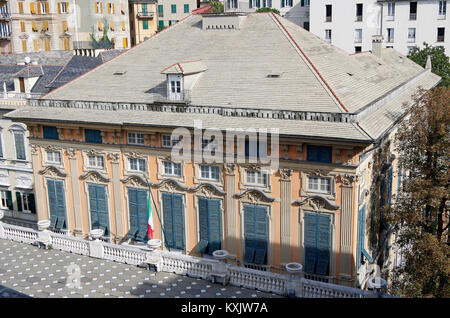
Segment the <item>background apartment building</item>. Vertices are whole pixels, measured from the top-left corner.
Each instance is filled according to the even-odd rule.
[[[159,0],[157,8],[158,24],[158,29],[165,27],[170,26],[176,23],[188,15],[194,10],[197,9],[197,0]]]
[[[6,1],[1,10],[2,14],[0,44],[1,51],[5,53],[18,53],[57,50],[70,50],[74,48],[86,48],[92,46],[90,33],[94,35],[97,39],[103,35],[103,27],[108,26],[108,35],[117,48],[129,48],[129,33],[128,0],[92,1],[69,0],[63,1],[55,0],[41,1],[19,0],[11,2]]]
[[[129,0],[130,33],[131,47],[145,40],[152,35],[155,34],[158,28],[156,11],[157,9],[157,0]]]
[[[405,55],[415,47],[423,47],[424,42],[434,46],[443,46],[448,53],[450,49],[450,41],[445,37],[446,30],[450,28],[449,21],[446,17],[447,7],[447,0],[399,1],[375,0],[350,0],[346,1],[328,0],[316,0],[311,2],[309,7],[296,6],[291,13],[287,14],[286,18],[303,27],[308,26],[313,33],[350,53],[355,53],[370,50],[372,35],[383,35],[383,47],[391,47]],[[304,17],[309,15],[309,23]]]
[[[228,12],[254,12],[261,8],[268,7],[273,8],[279,10],[281,15],[284,16],[292,9],[297,6],[302,7],[310,6],[309,5],[310,0],[223,0],[224,10]]]

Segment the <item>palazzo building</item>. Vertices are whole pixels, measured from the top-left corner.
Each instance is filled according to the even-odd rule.
[[[32,161],[38,219],[50,219],[52,228],[85,237],[94,228],[104,228],[106,238],[118,244],[146,242],[147,206],[150,187],[154,201],[155,237],[164,240],[163,249],[208,257],[216,249],[226,249],[230,254],[230,261],[243,266],[281,272],[285,264],[293,261],[302,263],[309,278],[357,285],[357,271],[361,264],[389,257],[389,251],[380,257],[371,235],[385,230],[376,223],[380,210],[389,204],[398,184],[398,171],[392,138],[397,124],[404,116],[403,103],[411,103],[413,94],[421,87],[427,90],[435,86],[441,79],[392,49],[382,49],[380,41],[375,37],[372,52],[350,55],[274,13],[224,14],[194,14],[95,69],[39,98],[29,100],[29,106],[5,114],[6,118],[27,124]],[[249,142],[237,142],[250,128],[260,131],[265,128],[270,135],[255,148]],[[199,161],[176,159],[171,150],[182,145],[187,146],[192,154],[210,154]],[[217,137],[213,139],[206,129],[215,129],[217,133],[236,128],[238,137],[224,137],[223,148]],[[209,162],[212,152],[233,158],[225,163]],[[279,157],[278,166],[267,164],[266,159]],[[179,129],[192,134],[180,140]]]

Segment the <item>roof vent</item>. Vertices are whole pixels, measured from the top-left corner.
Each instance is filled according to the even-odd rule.
[[[123,75],[127,72],[125,71],[116,71],[112,74],[115,75]]]
[[[282,74],[280,73],[273,72],[269,74],[265,77],[270,78],[277,78],[281,77]]]
[[[234,13],[226,12],[228,13],[214,14],[202,14],[202,30],[235,30],[240,29],[246,17],[246,13],[238,13],[232,12]]]

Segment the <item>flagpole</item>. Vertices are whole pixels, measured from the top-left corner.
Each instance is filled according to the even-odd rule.
[[[143,177],[145,178],[150,194],[150,196],[154,205],[156,212],[157,213],[160,224],[163,233],[164,241],[165,239],[165,244],[169,252],[170,252],[170,248],[167,244],[167,240],[164,228],[162,224],[160,216],[155,202],[153,197],[151,187],[149,182],[146,176]]]

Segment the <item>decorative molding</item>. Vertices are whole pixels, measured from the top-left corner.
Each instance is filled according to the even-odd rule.
[[[148,157],[144,154],[139,152],[126,152],[125,155],[126,156],[131,159],[145,159]]]
[[[202,183],[194,188],[190,188],[190,190],[196,192],[200,195],[210,198],[214,196],[223,196],[227,193],[215,185],[211,183]]]
[[[236,165],[234,164],[225,164],[224,167],[225,167],[225,171],[227,175],[234,175],[235,171],[235,169]]]
[[[68,148],[67,147],[66,152],[70,159],[76,159],[77,149],[73,148]]]
[[[279,170],[281,177],[281,181],[290,181],[290,177],[291,177],[293,171],[292,169],[280,168]]]
[[[322,196],[318,195],[312,195],[302,200],[296,200],[292,202],[292,205],[299,206],[309,205],[314,211],[318,211],[323,209],[332,210],[337,210],[341,207],[338,205],[336,205],[331,202],[326,198]]]
[[[65,177],[67,176],[67,174],[58,168],[54,166],[48,166],[38,172],[39,174],[44,175],[52,176]]]
[[[190,190],[190,188],[183,185],[181,183],[174,179],[170,178],[166,179],[164,179],[161,181],[157,183],[151,183],[151,185],[157,188],[168,191],[169,192],[174,192],[175,190],[188,191]]]
[[[116,164],[120,163],[119,162],[120,157],[120,153],[108,153],[107,156],[111,161],[111,163]]]
[[[38,153],[39,146],[35,144],[32,144],[30,148],[30,150],[32,155],[37,155]]]
[[[329,172],[324,170],[316,169],[312,171],[307,174],[321,177],[325,177],[329,176]]]
[[[55,145],[46,145],[48,146],[43,146],[43,148],[47,151],[60,151],[62,148],[54,146]]]
[[[132,187],[143,187],[148,188],[148,185],[146,180],[142,177],[138,175],[134,174],[120,180],[123,183],[128,185]]]
[[[110,179],[99,172],[94,170],[89,170],[84,174],[79,177],[81,181],[82,180],[86,180],[94,182],[94,183],[103,182],[105,183],[110,181]]]
[[[100,151],[98,151],[94,149],[89,149],[91,150],[84,150],[85,154],[88,155],[104,155],[104,153]]]
[[[269,203],[275,201],[275,198],[272,197],[266,194],[262,191],[258,189],[250,188],[252,189],[248,189],[241,193],[237,194],[234,195],[235,198],[243,199],[247,199],[249,201],[253,203],[262,202],[267,202]]]
[[[359,177],[357,175],[341,174],[340,173],[339,177],[344,186],[350,186],[355,182],[359,180]]]

